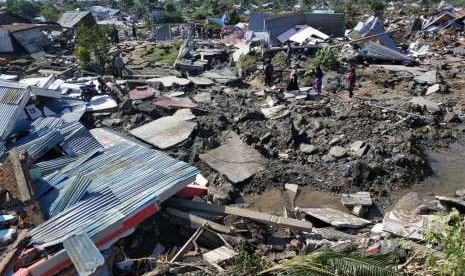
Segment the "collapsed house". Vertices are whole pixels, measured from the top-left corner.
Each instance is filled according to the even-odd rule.
[[[278,37],[294,28],[304,29],[311,26],[314,29],[331,37],[343,37],[345,32],[345,15],[341,14],[309,13],[297,12],[295,13],[290,13],[271,16],[271,15],[256,13],[251,15],[249,23],[249,29],[255,33],[264,33],[268,36],[270,45],[277,45],[281,42]],[[310,37],[312,34],[310,31],[309,33]]]
[[[80,26],[93,26],[97,24],[95,19],[90,11],[68,11],[64,13],[63,13],[58,20],[57,23],[66,28],[76,28]]]
[[[13,24],[9,25],[4,25],[0,26],[0,35],[1,39],[0,48],[0,53],[27,53],[32,55],[42,53],[47,50],[52,45],[52,41],[46,32],[50,32],[57,29],[58,26],[47,24],[49,25],[39,24]]]
[[[20,162],[22,167],[21,182],[16,178],[10,180],[10,206],[20,205],[29,206],[33,203],[35,212],[42,217],[33,221],[38,226],[19,239],[29,238],[32,242],[26,247],[14,247],[10,249],[22,255],[17,261],[11,260],[19,254],[12,254],[10,262],[15,267],[7,266],[21,275],[52,275],[73,264],[78,272],[97,270],[103,263],[98,262],[95,267],[82,268],[83,264],[75,255],[83,250],[84,243],[96,249],[87,253],[103,257],[99,251],[107,249],[119,239],[130,234],[138,224],[159,210],[162,202],[179,192],[189,184],[194,182],[199,172],[196,168],[142,145],[127,140],[106,148],[78,121],[80,116],[66,116],[67,112],[58,112],[68,104],[66,99],[49,98],[55,93],[45,88],[39,88],[17,83],[2,82],[0,86],[0,110],[3,115],[0,124],[2,167]],[[19,229],[11,228],[6,237],[2,236],[2,241],[8,238],[13,238],[13,233]]]

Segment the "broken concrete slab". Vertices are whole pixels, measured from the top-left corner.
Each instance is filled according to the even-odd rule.
[[[210,103],[212,98],[211,93],[209,92],[200,92],[193,97],[194,101],[195,101],[199,103]]]
[[[197,103],[196,105],[190,98],[186,97],[175,97],[171,98],[163,96],[160,96],[154,104],[156,106],[160,106],[168,108],[193,108],[197,107]]]
[[[387,70],[396,72],[403,71],[408,72],[416,76],[423,75],[427,70],[423,68],[419,67],[414,67],[399,65],[379,64],[381,65],[370,65],[370,67],[375,67],[382,68]]]
[[[156,78],[148,79],[147,81],[148,83],[161,84],[162,84],[164,88],[170,88],[174,86],[185,86],[190,84],[191,82],[191,80],[174,76],[167,76],[165,77]]]
[[[329,208],[300,208],[300,212],[301,211],[308,215],[331,225],[338,228],[359,228],[367,225],[371,223],[370,221],[366,220],[344,212]]]
[[[426,107],[432,113],[440,111],[440,105],[437,103],[430,100],[426,99],[423,97],[417,96],[419,97],[413,97],[409,102],[412,104],[422,107]]]
[[[330,155],[336,158],[342,158],[346,156],[347,154],[347,153],[346,149],[340,146],[334,146],[333,148],[332,146],[329,152],[329,156]]]
[[[142,87],[137,87],[134,89],[129,91],[129,98],[133,100],[142,100],[147,99],[153,97],[154,93],[154,89],[148,86],[140,86]]]
[[[130,131],[131,134],[142,140],[147,142],[160,149],[167,149],[175,146],[184,141],[188,139],[194,130],[197,125],[197,123],[186,121],[180,116],[166,116],[168,117],[163,117],[149,123],[141,126]]]
[[[441,84],[435,84],[433,85],[429,87],[428,87],[427,91],[425,95],[429,95],[439,92],[441,88],[440,85]]]
[[[258,172],[264,170],[265,159],[259,152],[242,142],[238,135],[234,133],[229,133],[225,144],[219,147],[199,156],[201,160],[207,164],[216,171],[226,176],[232,183],[238,183],[248,179]]]
[[[459,190],[458,190],[455,192],[455,196],[460,197],[464,197],[465,195],[465,189],[461,189]]]
[[[428,218],[428,216],[421,216],[413,214],[410,212],[396,210],[387,213],[383,220],[383,226],[382,230],[389,233],[402,237],[410,239],[419,240],[424,240],[423,234],[426,229]]]
[[[188,78],[194,85],[201,86],[210,86],[214,84],[215,83],[214,81],[210,79],[205,77],[189,76]]]
[[[89,130],[89,131],[94,138],[105,148],[109,148],[123,142],[126,143],[133,145],[139,144],[144,146],[149,147],[149,145],[143,143],[132,137],[130,137],[122,133],[117,132],[110,129],[104,128],[96,128]]]
[[[460,211],[465,211],[465,201],[459,198],[453,198],[442,196],[435,196],[435,198],[441,202],[443,204],[449,207],[456,208]]]
[[[431,70],[433,71],[428,71],[421,75],[416,76],[414,79],[417,83],[422,84],[427,84],[431,85],[436,83],[437,81],[437,71],[435,70]]]
[[[220,247],[210,251],[203,254],[203,258],[209,263],[214,265],[218,265],[226,261],[231,259],[237,255],[237,253],[233,250],[225,246],[221,246],[223,247]]]
[[[194,119],[197,117],[192,113],[191,109],[186,108],[184,109],[180,109],[176,111],[173,115],[174,116],[178,117],[186,121],[189,121]]]
[[[349,207],[353,207],[359,205],[368,207],[373,205],[373,202],[371,196],[369,192],[356,192],[358,193],[350,194],[342,194],[341,198],[341,202],[344,206]]]
[[[285,105],[277,105],[279,106],[275,106],[267,108],[262,108],[261,111],[266,118],[269,119],[274,119],[274,120],[282,118],[289,115],[291,113],[290,112]]]
[[[348,150],[350,155],[358,158],[362,157],[367,153],[369,149],[369,145],[363,141],[355,141],[349,145]]]

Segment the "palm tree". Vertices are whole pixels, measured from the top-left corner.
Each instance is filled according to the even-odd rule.
[[[286,276],[395,276],[400,275],[391,264],[392,264],[392,258],[386,256],[368,257],[361,257],[327,251],[318,251],[305,256],[298,256],[291,259],[282,261],[277,265],[269,269],[262,272],[261,275],[271,273]]]

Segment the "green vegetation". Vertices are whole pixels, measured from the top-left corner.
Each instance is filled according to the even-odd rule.
[[[274,55],[274,56],[272,59],[272,63],[274,67],[278,68],[283,69],[287,68],[288,66],[286,62],[286,56],[285,52],[281,51]]]
[[[101,26],[85,27],[83,26],[78,29],[77,42],[77,52],[80,63],[83,69],[87,69],[94,68],[94,71],[102,71],[106,63],[109,63],[112,59],[111,55],[107,54],[109,53],[111,43],[110,38],[110,33],[111,31],[109,27],[104,25],[99,25]],[[92,59],[96,64],[97,69],[91,65],[90,58],[88,58],[88,55],[94,58]]]
[[[242,76],[248,76],[252,74],[257,70],[257,66],[258,60],[256,56],[252,55],[241,55],[238,65]]]
[[[449,222],[445,224],[444,228],[434,231],[429,231],[425,236],[428,243],[431,246],[439,247],[440,251],[444,254],[444,258],[438,259],[434,253],[427,254],[427,264],[432,275],[443,276],[454,276],[465,275],[465,230],[463,221],[460,219],[460,215],[457,210],[453,210],[449,215],[443,218]]]
[[[6,2],[6,6],[7,10],[13,13],[24,16],[29,17],[34,17],[38,14],[39,10],[39,5],[32,1],[22,0],[7,0]]]
[[[56,22],[59,18],[60,16],[60,11],[52,5],[48,4],[47,4],[40,6],[39,14],[45,18],[48,21]]]
[[[288,260],[284,260],[272,268],[263,272],[274,272],[279,274],[277,275],[296,276],[304,275],[325,276],[393,276],[400,275],[395,269],[391,258],[386,256],[368,257],[361,257],[327,251],[317,251],[313,253],[305,256],[298,256]]]
[[[327,47],[325,48],[321,48],[316,54],[314,59],[313,60],[313,64],[315,65],[319,65],[328,70],[334,70],[338,68],[340,64],[339,63],[336,52],[331,48]]]
[[[236,250],[239,254],[235,257],[233,265],[231,269],[231,275],[256,275],[261,272],[271,267],[271,264],[262,257],[254,253],[252,249],[245,244],[241,244]]]
[[[235,25],[238,24],[241,20],[239,14],[235,11],[231,13],[230,12],[229,19],[229,23],[227,24],[231,25]]]
[[[373,13],[377,15],[382,15],[384,11],[385,7],[384,1],[376,0],[375,0],[370,3],[370,8]]]
[[[158,47],[155,48],[153,54],[153,60],[158,63],[169,64],[174,64],[175,61],[179,52],[179,49],[181,45],[181,41],[177,41],[169,45],[165,45]]]

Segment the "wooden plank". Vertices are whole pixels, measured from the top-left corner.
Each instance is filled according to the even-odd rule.
[[[15,179],[16,177],[18,191],[20,199],[23,202],[29,201],[32,197],[31,192],[27,183],[26,177],[24,174],[21,164],[18,152],[15,148],[9,151],[9,157],[11,160],[15,174]]]
[[[186,212],[170,207],[169,207],[165,209],[167,213],[171,215],[182,219],[187,221],[191,223],[191,226],[194,226],[199,227],[203,225],[205,225],[216,231],[227,234],[231,234],[232,232],[231,228],[225,226],[200,217],[190,213]]]
[[[165,203],[171,206],[186,210],[194,210],[214,213],[221,214],[227,214],[234,215],[242,217],[261,222],[267,224],[299,230],[308,231],[312,231],[312,225],[310,222],[291,218],[287,218],[266,213],[258,212],[236,207],[225,206],[200,202],[196,202],[192,201],[179,199],[175,198],[171,198]]]

